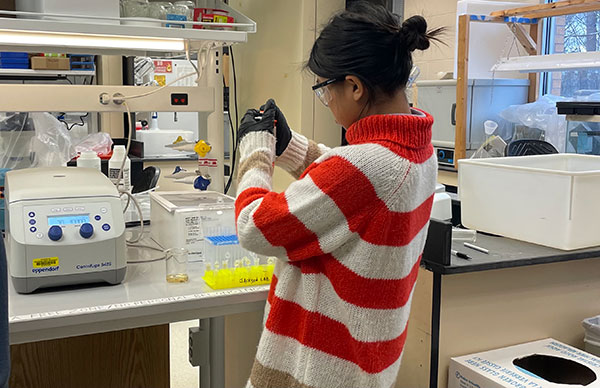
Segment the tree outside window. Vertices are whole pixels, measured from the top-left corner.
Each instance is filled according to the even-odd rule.
[[[548,29],[549,37],[549,46],[546,53],[568,53],[600,51],[600,11],[553,17]],[[584,69],[550,73],[548,79],[548,90],[551,94],[569,97],[588,94],[600,90],[600,69]]]

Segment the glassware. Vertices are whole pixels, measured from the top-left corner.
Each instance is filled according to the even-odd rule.
[[[148,17],[149,5],[148,0],[122,0],[121,3],[122,17]]]
[[[195,5],[193,1],[175,1],[173,4],[173,9],[176,10],[175,14],[186,16],[187,21],[192,21],[193,19],[193,11],[195,7]]]
[[[170,9],[174,6],[171,2],[150,2],[149,5],[149,9],[148,16],[155,19],[166,20]]]
[[[187,271],[188,267],[188,250],[184,248],[171,248],[166,251],[166,278],[167,282],[172,283],[183,283],[188,281],[188,275]]]

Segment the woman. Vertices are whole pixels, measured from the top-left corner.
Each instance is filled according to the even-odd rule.
[[[428,31],[424,18],[415,16],[403,22],[383,7],[362,3],[333,17],[323,30],[313,46],[307,66],[317,77],[318,82],[313,89],[322,102],[329,107],[337,122],[347,128],[348,146],[330,149],[290,130],[282,113],[271,99],[259,110],[249,110],[243,118],[239,131],[240,164],[236,216],[240,243],[249,250],[278,258],[265,312],[265,325],[248,385],[255,388],[324,387],[391,387],[396,378],[405,341],[412,294],[425,241],[435,185],[437,166],[431,143],[432,116],[409,106],[404,92],[412,65],[411,51],[426,50],[442,29]],[[273,162],[298,178],[284,193],[271,192]]]

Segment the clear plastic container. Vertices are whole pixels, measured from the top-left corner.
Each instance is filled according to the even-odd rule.
[[[168,10],[166,17],[167,20],[182,21],[189,21],[193,20],[193,14],[195,6],[193,2],[189,1],[176,1]],[[173,23],[169,23],[165,26],[169,27],[180,28],[186,28],[185,24]]]
[[[172,8],[173,4],[169,2],[150,2],[149,5],[148,17],[156,19],[165,20],[167,19],[167,15],[170,9]]]
[[[138,18],[143,17],[149,17],[149,4],[147,0],[121,0],[121,17],[134,17]]]
[[[151,208],[151,236],[159,245],[165,249],[172,247],[183,247],[189,250],[189,262],[204,261],[204,228],[215,228],[226,226],[231,229],[235,230],[234,198],[220,193],[209,191],[184,191],[162,192],[150,192]]]
[[[236,234],[234,198],[220,193],[208,191],[202,192],[183,191],[179,192],[150,192],[151,204],[151,236],[162,248],[181,247],[188,249],[190,262],[203,262],[205,270],[203,278],[208,285],[214,289],[232,288],[270,283],[274,269],[275,259],[257,255],[242,248]]]
[[[457,228],[453,228],[452,231],[452,240],[454,241],[467,242],[472,242],[472,243],[476,242],[476,230]]]

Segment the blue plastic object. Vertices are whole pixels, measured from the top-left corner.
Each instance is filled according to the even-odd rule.
[[[81,225],[79,232],[82,237],[86,239],[87,239],[93,236],[94,230],[93,226],[89,223],[85,223]]]
[[[28,53],[24,52],[0,52],[0,58],[28,58]]]
[[[51,226],[48,232],[48,237],[53,241],[57,241],[61,239],[63,234],[62,229],[60,226],[54,225],[52,226]]]
[[[29,69],[29,65],[27,64],[1,64],[0,62],[0,68],[9,69]]]
[[[231,245],[235,245],[239,244],[238,236],[236,235],[221,235],[217,236],[210,236],[204,237],[213,245],[218,246]]]
[[[7,68],[28,69],[29,67],[29,61],[27,57],[23,58],[5,57],[0,57],[0,68]]]
[[[198,176],[194,181],[194,188],[195,188],[202,191],[208,190],[207,189],[211,182],[210,180],[205,178],[201,176]]]

